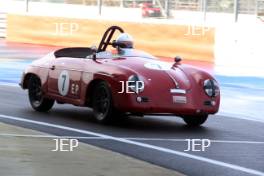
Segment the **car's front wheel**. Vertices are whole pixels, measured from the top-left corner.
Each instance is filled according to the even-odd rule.
[[[93,110],[95,118],[99,123],[108,123],[114,120],[114,113],[115,111],[113,105],[112,93],[110,88],[106,82],[101,82],[96,85],[95,86],[93,90],[92,105]]]
[[[40,112],[46,112],[50,110],[54,104],[54,100],[49,99],[45,98],[44,98],[41,85],[41,82],[39,78],[35,76],[31,76],[30,80],[29,78],[28,89],[28,94],[30,103],[33,109]]]
[[[183,119],[188,126],[192,126],[193,127],[202,125],[207,120],[208,116],[209,115],[195,115],[191,116],[183,116]]]

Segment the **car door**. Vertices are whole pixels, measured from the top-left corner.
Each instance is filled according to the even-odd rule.
[[[80,58],[73,58],[63,57],[61,58],[57,58],[51,63],[49,72],[48,83],[48,93],[57,97],[63,97],[67,98],[78,99],[80,98],[81,80],[84,64],[84,59]]]

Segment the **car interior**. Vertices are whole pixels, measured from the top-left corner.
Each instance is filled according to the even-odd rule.
[[[81,58],[87,58],[87,56],[92,55],[94,52],[92,48],[86,47],[73,47],[69,48],[66,48],[60,49],[54,52],[54,56],[57,58],[64,57]]]

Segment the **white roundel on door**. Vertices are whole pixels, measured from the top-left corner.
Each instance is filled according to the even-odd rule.
[[[69,77],[69,73],[68,72],[64,70],[65,71],[62,71],[58,79],[58,88],[59,92],[62,96],[66,96],[68,94],[70,81]]]

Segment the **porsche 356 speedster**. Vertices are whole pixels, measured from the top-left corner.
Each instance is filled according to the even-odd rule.
[[[64,48],[48,54],[42,58],[36,60],[26,68],[22,76],[20,86],[24,89],[28,89],[28,95],[31,106],[37,111],[43,112],[51,109],[55,101],[60,104],[68,103],[78,106],[92,107],[95,118],[98,122],[105,123],[112,121],[121,115],[155,115],[159,114],[163,115],[180,116],[189,126],[197,126],[202,124],[206,121],[209,114],[214,114],[218,112],[220,101],[220,92],[218,83],[210,74],[200,69],[187,65],[181,63],[181,58],[177,57],[171,63],[167,62],[163,62],[157,58],[145,52],[134,49],[134,45],[132,37],[121,28],[117,26],[112,26],[106,30],[98,47],[82,47]],[[116,31],[120,33],[116,40],[112,39]]]

